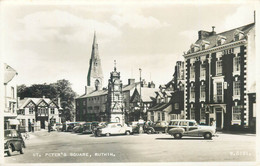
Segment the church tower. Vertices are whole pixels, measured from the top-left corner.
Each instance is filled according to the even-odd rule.
[[[115,64],[114,71],[110,73],[110,77],[108,87],[108,102],[109,120],[111,122],[118,122],[122,124],[124,124],[125,120],[124,116],[124,112],[123,95],[122,86],[122,82],[120,79],[120,72],[117,72],[116,67],[116,61]]]
[[[90,91],[97,90],[101,90],[103,86],[103,74],[101,64],[101,60],[99,56],[98,47],[98,45],[96,39],[96,33],[95,31],[94,36],[92,47],[91,57],[89,63],[89,68],[87,78],[87,83],[86,94],[90,92]]]

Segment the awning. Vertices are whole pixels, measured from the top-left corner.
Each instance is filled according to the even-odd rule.
[[[20,124],[19,120],[15,119],[8,119],[10,125],[20,125]]]

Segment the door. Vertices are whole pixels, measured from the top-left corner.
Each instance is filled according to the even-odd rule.
[[[222,127],[222,112],[216,112],[216,127],[217,129],[221,129]]]
[[[198,125],[194,122],[189,122],[188,125],[189,125],[187,129],[187,133],[186,131],[187,135],[194,136],[198,136]]]

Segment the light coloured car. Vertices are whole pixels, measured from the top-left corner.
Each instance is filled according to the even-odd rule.
[[[212,139],[213,136],[217,136],[216,133],[216,128],[212,126],[204,126],[206,125],[201,126],[197,124],[195,120],[171,120],[167,128],[167,130],[168,134],[173,135],[175,139],[179,139],[183,137],[181,136],[188,136],[199,137],[203,137],[206,139]]]
[[[128,135],[132,134],[132,127],[130,127],[125,124],[121,125],[121,123],[108,123],[106,127],[102,128],[98,128],[96,135],[96,136],[100,136],[104,135],[108,136],[113,135],[120,135],[124,134]]]

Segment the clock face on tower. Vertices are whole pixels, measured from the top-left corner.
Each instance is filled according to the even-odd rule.
[[[114,88],[115,91],[118,91],[119,90],[119,86],[117,85],[115,85]]]

